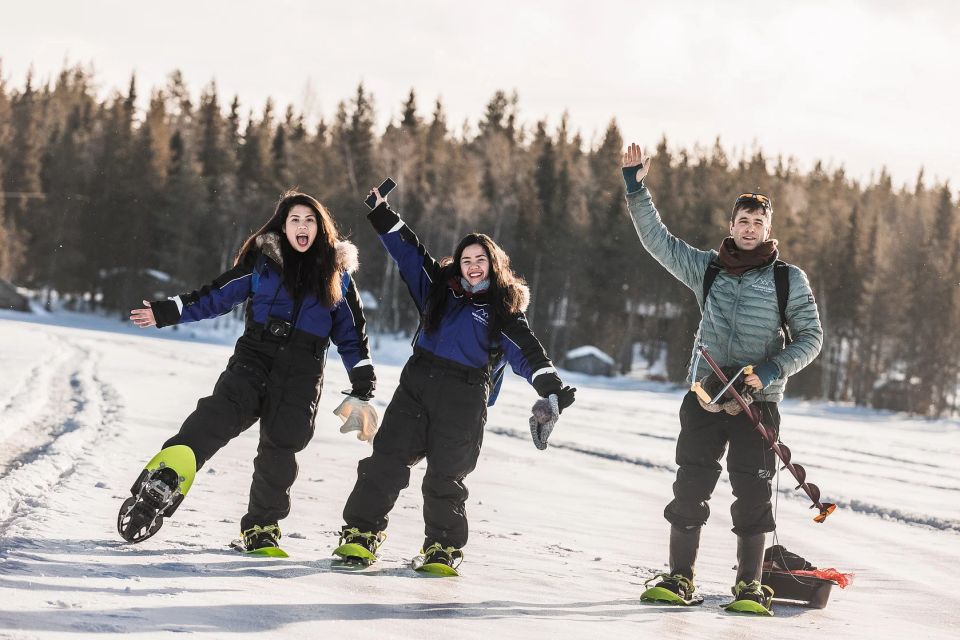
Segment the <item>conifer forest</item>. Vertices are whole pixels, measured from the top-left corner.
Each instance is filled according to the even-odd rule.
[[[780,258],[804,268],[816,296],[826,339],[821,357],[790,381],[789,396],[849,402],[929,416],[954,415],[960,408],[960,210],[952,184],[933,184],[920,173],[912,185],[894,185],[880,158],[870,179],[853,179],[840,167],[817,163],[803,171],[791,157],[769,157],[761,146],[733,152],[719,140],[679,149],[664,131],[620,131],[613,104],[607,130],[588,134],[572,129],[566,117],[555,123],[521,118],[522,98],[509,91],[497,91],[469,122],[449,122],[441,101],[418,95],[414,87],[401,105],[380,105],[362,84],[323,119],[279,104],[247,105],[219,93],[214,81],[197,92],[175,71],[163,87],[141,87],[134,77],[123,90],[99,91],[90,69],[67,66],[51,81],[0,85],[0,277],[33,292],[39,300],[123,317],[142,300],[198,289],[230,266],[242,241],[269,217],[280,194],[293,186],[315,196],[331,210],[339,227],[360,249],[359,287],[378,304],[368,310],[373,332],[411,333],[419,321],[404,286],[365,219],[364,197],[386,175],[400,185],[389,201],[436,258],[450,254],[458,238],[475,229],[489,234],[503,246],[532,291],[528,320],[553,358],[587,343],[611,355],[624,373],[639,359],[665,359],[667,379],[683,380],[700,314],[693,295],[660,267],[641,246],[627,213],[619,161],[627,142],[656,146],[648,184],[665,224],[676,236],[701,249],[717,248],[726,234],[731,205],[740,192],[759,191],[773,198],[773,236],[779,240]],[[378,110],[398,114],[384,127],[378,126]]]

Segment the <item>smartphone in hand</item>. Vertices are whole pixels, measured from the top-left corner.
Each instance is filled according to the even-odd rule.
[[[388,176],[380,185],[377,189],[382,197],[386,198],[389,193],[397,186],[395,181]],[[376,205],[376,197],[372,194],[365,199],[365,203],[370,209],[374,209]]]

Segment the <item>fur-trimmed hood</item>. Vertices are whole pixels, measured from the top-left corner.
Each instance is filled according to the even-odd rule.
[[[337,271],[349,273],[355,272],[359,268],[358,251],[354,244],[346,240],[340,240],[335,243],[337,266]],[[282,268],[283,260],[280,246],[281,238],[279,234],[271,231],[256,237],[256,247],[266,256],[273,260]]]
[[[509,309],[511,313],[517,313],[526,312],[530,301],[530,294],[529,287],[525,284],[517,282],[509,287],[511,295],[507,295],[507,300],[514,300],[513,309]]]

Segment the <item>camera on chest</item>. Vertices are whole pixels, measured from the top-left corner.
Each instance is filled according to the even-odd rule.
[[[267,332],[271,337],[282,339],[287,338],[292,334],[293,328],[293,324],[288,321],[276,318],[269,318],[266,327]]]

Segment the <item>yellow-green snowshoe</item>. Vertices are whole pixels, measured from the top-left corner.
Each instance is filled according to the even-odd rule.
[[[154,535],[161,527],[164,519],[173,515],[191,487],[196,474],[196,459],[192,450],[184,445],[177,445],[163,449],[149,461],[131,488],[132,497],[125,499],[118,514],[117,529],[122,538],[133,543],[138,543]]]

